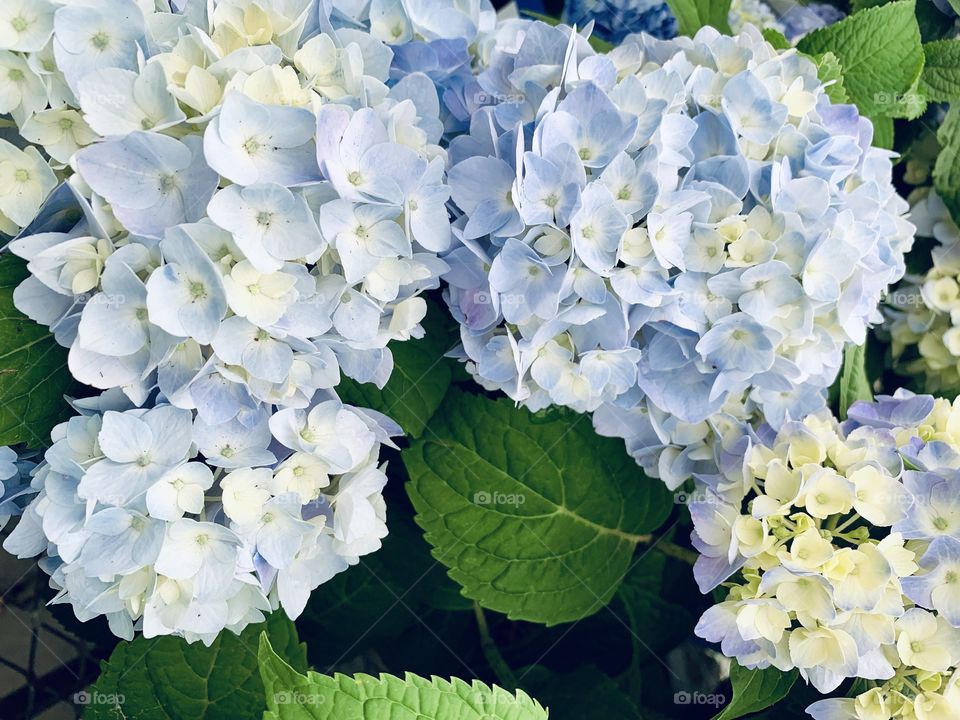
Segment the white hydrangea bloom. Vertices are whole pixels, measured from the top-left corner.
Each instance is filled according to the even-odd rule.
[[[747,668],[798,669],[802,677],[824,694],[833,692],[845,678],[864,678],[876,686],[856,698],[820,700],[807,709],[817,720],[888,720],[911,717],[951,717],[960,705],[956,685],[960,663],[960,460],[960,402],[900,392],[853,405],[843,425],[823,412],[786,424],[776,433],[769,427],[731,429],[717,452],[716,471],[697,475],[697,490],[687,499],[694,524],[693,545],[701,553],[693,571],[704,593],[723,583],[728,595],[702,615],[695,631]]]

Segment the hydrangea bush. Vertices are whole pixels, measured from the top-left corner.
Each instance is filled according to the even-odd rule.
[[[539,720],[550,717],[813,717],[819,720],[954,720],[960,716],[960,407],[952,316],[958,281],[951,260],[960,210],[960,58],[954,9],[930,0],[794,5],[746,0],[544,3],[550,16],[517,17],[485,0],[7,0],[0,9],[0,522],[4,548],[44,581],[54,617],[103,661],[98,676],[79,677],[74,702],[85,719],[267,718]],[[439,679],[457,665],[473,682]]]

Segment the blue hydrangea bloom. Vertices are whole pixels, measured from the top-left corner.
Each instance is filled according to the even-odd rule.
[[[628,34],[644,32],[661,39],[673,38],[677,33],[677,21],[667,4],[658,0],[568,0],[564,4],[562,19],[565,24],[583,27],[588,21],[593,21],[593,35],[613,44],[619,44]]]
[[[18,146],[0,140],[0,158],[15,189],[0,196],[0,231],[15,237],[8,248],[26,261],[30,275],[14,292],[14,304],[66,346],[72,377],[104,393],[73,404],[79,415],[52,430],[52,445],[36,467],[7,448],[0,449],[0,529],[13,515],[21,517],[3,547],[21,557],[39,556],[60,602],[69,603],[81,621],[105,615],[117,636],[172,634],[209,643],[225,628],[238,632],[280,605],[293,618],[304,609],[311,591],[379,547],[387,532],[380,448],[401,428],[377,412],[343,406],[335,391],[343,376],[384,386],[394,369],[389,344],[423,335],[424,292],[438,287],[454,237],[448,210],[446,134],[460,132],[483,99],[473,72],[473,50],[495,28],[494,8],[485,0],[377,0],[354,4],[299,0],[133,3],[124,0],[36,3],[43,20],[30,33],[2,33],[0,47],[23,87],[0,98],[0,114],[9,115],[19,130]],[[549,315],[552,284],[532,309]]]
[[[477,381],[535,409],[555,403],[598,414],[604,432],[631,439],[649,435],[620,422],[636,407],[652,419],[663,413],[692,428],[725,413],[741,420],[760,416],[776,427],[823,406],[823,391],[837,375],[845,342],[863,343],[868,326],[882,320],[877,308],[884,290],[904,274],[903,255],[912,245],[914,229],[905,216],[908,206],[891,184],[891,153],[871,147],[872,125],[850,105],[833,105],[808,58],[774,50],[751,25],[732,38],[705,27],[696,37],[665,41],[633,34],[608,54],[598,54],[570,27],[519,21],[500,30],[477,82],[501,101],[474,114],[469,133],[451,141],[449,180],[458,246],[447,253],[446,300],[461,325],[462,347],[456,351]],[[630,356],[636,369],[611,371],[614,356],[617,368]],[[673,447],[676,440],[661,426],[662,445]],[[705,441],[712,431],[701,429],[690,432]]]

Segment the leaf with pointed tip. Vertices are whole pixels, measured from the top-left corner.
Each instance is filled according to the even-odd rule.
[[[661,482],[645,476],[616,440],[596,436],[586,415],[558,415],[548,419],[537,417],[506,399],[492,400],[452,390],[433,419],[431,432],[401,454],[411,480],[406,486],[435,557],[449,568],[449,575],[462,586],[464,595],[509,617],[552,625],[580,619],[597,611],[611,600],[623,579],[641,536],[659,527],[671,512],[672,497]]]
[[[747,669],[734,662],[731,666],[731,681],[733,689],[733,699],[713,720],[733,720],[766,709],[786,697],[800,673],[796,670],[785,673],[773,667],[760,670]]]
[[[870,401],[874,398],[869,379],[866,372],[865,357],[866,344],[860,346],[849,344],[844,348],[844,359],[840,379],[840,418],[846,418],[849,407],[854,403],[860,400]]]
[[[846,92],[862,113],[871,117],[892,116],[917,81],[923,68],[924,58],[919,27],[916,21],[914,0],[898,0],[880,6],[864,9],[832,25],[815,30],[801,39],[797,46],[800,51],[815,56],[828,52],[835,54],[842,67]]]

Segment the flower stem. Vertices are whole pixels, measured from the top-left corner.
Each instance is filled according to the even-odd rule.
[[[699,556],[697,552],[674,543],[661,537],[651,536],[647,543],[651,549],[657,550],[668,557],[681,561],[692,566],[695,563]]]
[[[485,614],[479,603],[474,601],[474,611],[477,621],[480,637],[481,647],[488,664],[493,671],[500,685],[505,689],[512,690],[518,688],[516,677],[501,653],[490,633]]]

